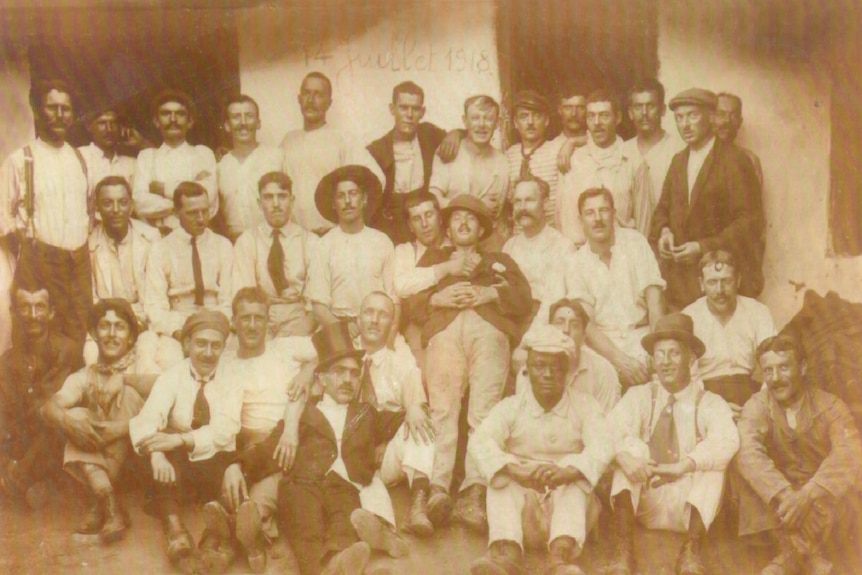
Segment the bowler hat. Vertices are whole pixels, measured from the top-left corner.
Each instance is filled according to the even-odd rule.
[[[673,313],[660,318],[656,323],[654,331],[642,338],[641,342],[643,347],[648,353],[652,354],[655,343],[662,340],[672,339],[685,342],[699,359],[705,351],[705,346],[703,342],[694,335],[693,321],[691,317],[685,314],[679,313]]]
[[[514,110],[521,108],[542,112],[546,114],[550,113],[551,107],[549,102],[544,96],[533,90],[524,90],[517,93],[514,100],[512,108]]]
[[[355,165],[347,165],[336,169],[322,178],[315,191],[315,204],[320,214],[326,219],[334,223],[339,223],[333,203],[337,186],[340,182],[349,181],[354,183],[365,193],[366,199],[365,215],[375,214],[382,197],[382,187],[380,181],[374,173],[365,166]]]
[[[492,219],[486,205],[478,198],[469,194],[462,193],[454,197],[446,207],[441,210],[441,214],[444,226],[448,226],[450,217],[453,212],[457,210],[466,210],[471,212],[478,218],[483,230],[483,234],[479,240],[483,240],[490,236],[493,231]]]
[[[358,360],[365,354],[364,350],[356,348],[350,335],[348,324],[345,320],[325,325],[312,336],[312,343],[318,355],[318,371],[327,369],[332,363],[347,357],[352,357]]]
[[[668,106],[672,111],[678,107],[688,105],[702,106],[714,110],[717,106],[717,98],[716,94],[709,90],[698,88],[691,88],[681,92],[671,99]]]
[[[139,327],[136,316],[131,306],[127,300],[119,298],[107,298],[99,301],[90,309],[88,325],[90,334],[95,338],[95,334],[98,323],[109,311],[114,311],[117,316],[128,324],[131,336],[131,342],[134,343],[139,335]]]

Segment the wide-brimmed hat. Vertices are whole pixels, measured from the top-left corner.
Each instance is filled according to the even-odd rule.
[[[366,351],[356,348],[350,335],[348,322],[343,321],[324,325],[319,331],[312,335],[312,343],[318,355],[318,365],[315,371],[321,371],[326,369],[334,362],[347,357],[353,357],[360,360]]]
[[[448,227],[451,214],[457,210],[466,210],[471,212],[478,218],[483,229],[483,234],[479,240],[483,240],[490,236],[493,231],[493,225],[490,213],[486,205],[477,197],[467,194],[460,194],[451,200],[449,204],[441,210],[441,216],[444,227]]]
[[[339,223],[333,203],[337,186],[340,182],[349,181],[353,182],[366,194],[366,201],[365,212],[366,216],[376,213],[379,204],[382,198],[382,186],[380,181],[374,173],[365,166],[357,165],[347,165],[334,170],[322,178],[315,191],[315,205],[320,214],[330,222]]]
[[[679,313],[673,313],[660,318],[656,323],[654,331],[642,338],[641,342],[642,346],[648,353],[652,354],[655,343],[662,340],[672,339],[685,342],[698,358],[704,354],[705,350],[705,346],[703,342],[694,335],[693,321],[691,317],[685,314]]]
[[[681,92],[671,99],[668,106],[672,111],[678,107],[686,105],[691,105],[700,106],[715,110],[717,106],[717,98],[716,94],[709,90],[698,88],[691,88]]]
[[[94,339],[96,338],[96,328],[100,320],[106,315],[108,311],[114,311],[117,316],[128,324],[131,336],[131,342],[134,343],[139,335],[139,327],[137,318],[130,304],[127,300],[119,298],[107,298],[98,301],[90,310],[88,324],[89,332]]]

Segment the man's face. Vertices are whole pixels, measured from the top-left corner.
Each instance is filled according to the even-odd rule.
[[[763,354],[759,359],[764,381],[772,397],[783,407],[788,407],[794,404],[801,395],[803,388],[802,376],[805,372],[805,366],[797,360],[793,351],[784,351],[778,352],[770,351]]]
[[[449,233],[451,241],[455,246],[464,247],[473,246],[477,244],[483,232],[479,219],[475,214],[468,210],[459,209],[452,212],[449,219]]]
[[[117,115],[114,111],[106,111],[88,123],[87,128],[89,134],[93,142],[97,147],[106,152],[111,152],[115,151],[119,140],[119,125]]]
[[[516,108],[514,121],[515,127],[520,137],[522,144],[533,145],[540,143],[543,139],[549,122],[549,118],[547,114],[543,112],[519,107],[520,108]]]
[[[718,97],[716,112],[713,118],[713,123],[716,136],[722,140],[731,143],[735,141],[743,121],[741,110],[737,102],[734,98],[723,96]]]
[[[557,309],[551,319],[551,324],[573,340],[577,352],[583,344],[585,337],[585,327],[580,317],[572,308],[563,306]]]
[[[592,102],[587,105],[587,126],[593,141],[597,146],[602,148],[607,147],[614,143],[616,136],[616,128],[621,120],[620,114],[614,110],[613,104],[609,102]]]
[[[274,182],[270,182],[264,186],[260,192],[260,196],[259,200],[266,222],[274,228],[281,228],[287,223],[291,215],[293,200],[293,194],[289,191],[281,188],[279,184]]]
[[[496,128],[498,119],[498,113],[497,109],[490,105],[480,106],[475,102],[467,108],[467,112],[463,119],[468,138],[477,145],[482,146],[489,144]]]
[[[73,121],[73,108],[70,94],[53,89],[44,96],[38,115],[40,127],[40,137],[47,141],[58,143],[66,141],[67,132]]]
[[[362,305],[358,323],[362,344],[365,349],[376,349],[384,346],[389,336],[394,315],[394,308],[391,300],[380,294],[373,294],[366,297]]]
[[[418,129],[419,124],[424,116],[425,110],[422,97],[416,94],[398,93],[395,102],[390,104],[390,112],[394,118],[395,122],[395,131],[403,140],[412,140]]]
[[[132,346],[131,326],[123,319],[118,316],[115,311],[111,309],[96,323],[96,342],[98,346],[100,359],[105,363],[113,363],[124,357],[128,353]]]
[[[340,224],[350,224],[362,220],[363,216],[363,212],[366,202],[365,194],[356,183],[347,180],[337,183],[334,199],[335,210]]]
[[[678,106],[674,112],[674,118],[681,137],[688,145],[696,147],[709,139],[712,134],[711,114],[710,110],[704,107],[695,105]]]
[[[587,199],[584,203],[582,211],[580,215],[584,232],[588,240],[601,243],[608,241],[613,237],[614,215],[615,210],[608,199],[603,195],[598,195]]]
[[[354,398],[359,385],[361,372],[359,360],[351,357],[347,357],[339,360],[330,365],[325,371],[321,371],[318,375],[319,380],[323,383],[324,392],[339,404],[346,404],[351,402]]]
[[[189,110],[182,103],[169,101],[162,104],[158,109],[154,124],[159,130],[165,142],[174,143],[180,143],[186,140],[187,133],[193,127],[194,122],[190,115]]]
[[[702,269],[702,275],[699,279],[701,288],[706,296],[709,309],[715,314],[725,314],[733,312],[736,308],[739,279],[733,267],[719,263],[712,265],[708,265]]]
[[[247,351],[253,351],[261,349],[265,346],[265,341],[268,323],[268,315],[267,306],[263,303],[240,300],[237,305],[237,311],[233,318],[234,328],[236,332],[240,349]]]
[[[690,380],[693,354],[686,344],[677,340],[667,339],[655,342],[652,355],[654,367],[659,380],[663,387],[670,393],[676,393],[682,390],[689,384]]]
[[[13,304],[13,311],[24,333],[28,338],[35,339],[41,338],[48,332],[50,324],[54,316],[54,310],[50,302],[49,294],[46,289],[30,292],[19,288],[15,293]]]
[[[216,368],[219,359],[224,349],[225,338],[221,331],[213,329],[200,329],[187,337],[184,343],[185,350],[191,362],[191,365],[200,376],[206,377],[213,373]]]
[[[425,201],[418,205],[408,209],[409,217],[409,224],[412,231],[419,242],[426,246],[434,245],[437,241],[441,232],[440,223],[439,211],[431,201]]]
[[[206,193],[199,196],[185,197],[181,200],[181,207],[177,214],[179,220],[182,227],[189,235],[196,236],[203,234],[206,229],[209,222],[209,201]]]
[[[544,200],[538,184],[534,182],[526,181],[518,184],[515,189],[513,195],[512,200],[514,220],[523,228],[528,230],[532,230],[538,227],[543,223],[545,218],[544,209]]]
[[[534,396],[540,403],[554,405],[558,402],[564,391],[566,384],[566,377],[568,369],[568,358],[565,353],[547,353],[530,350],[526,362],[527,370]]]
[[[256,133],[260,127],[260,123],[257,110],[254,104],[250,102],[237,102],[229,105],[227,111],[227,118],[224,124],[224,128],[231,136],[234,145],[242,143],[247,144],[256,142]]]
[[[302,83],[299,94],[297,98],[304,120],[310,123],[314,123],[325,122],[327,113],[332,103],[332,97],[327,84],[322,78],[311,77],[305,79]]]
[[[644,135],[650,135],[656,133],[661,127],[661,120],[665,113],[666,109],[665,105],[659,102],[658,96],[653,92],[650,91],[632,94],[629,109],[629,117],[633,123],[638,133]]]
[[[587,129],[587,108],[585,96],[576,95],[562,100],[559,105],[558,110],[564,129],[571,134],[582,133]]]
[[[103,226],[115,237],[124,237],[129,225],[132,207],[132,201],[128,191],[123,185],[110,185],[100,187],[96,206],[101,217]]]

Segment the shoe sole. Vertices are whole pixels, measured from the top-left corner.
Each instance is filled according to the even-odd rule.
[[[427,506],[427,514],[433,526],[438,527],[446,524],[449,520],[452,512],[453,507],[452,498],[445,494],[439,493],[430,497]]]
[[[408,533],[420,538],[426,538],[432,536],[434,531],[433,523],[427,523],[429,524],[421,523],[408,523],[403,526],[404,530]]]
[[[211,501],[204,505],[203,511],[206,528],[216,537],[222,542],[230,541],[231,537],[231,533],[228,515],[222,505],[215,501]]]
[[[266,551],[260,543],[263,536],[261,518],[256,504],[251,501],[247,501],[242,504],[237,512],[236,521],[236,536],[244,550],[251,568],[253,572],[258,573],[265,571],[266,563]]]
[[[392,531],[375,515],[363,509],[356,509],[351,514],[350,520],[360,539],[366,543],[373,549],[383,551],[392,557],[397,558],[405,556],[409,551],[405,542]]]
[[[362,575],[370,559],[371,553],[371,549],[368,543],[364,542],[357,542],[352,545],[334,557],[323,571],[321,575]]]

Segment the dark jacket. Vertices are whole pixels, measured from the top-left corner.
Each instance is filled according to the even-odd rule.
[[[528,317],[532,310],[532,297],[530,285],[513,259],[506,254],[495,252],[481,253],[482,261],[469,278],[448,276],[432,287],[410,297],[407,301],[407,313],[412,321],[422,326],[422,344],[426,348],[431,338],[444,329],[461,313],[460,309],[433,307],[430,303],[430,299],[433,294],[453,284],[466,281],[478,286],[493,286],[497,288],[499,298],[496,303],[484,304],[473,309],[476,313],[510,338],[512,345],[516,345],[521,334],[521,323]],[[429,249],[417,263],[417,267],[428,267],[447,261],[455,250],[454,246],[440,249]]]
[[[736,146],[716,139],[714,146],[706,158],[695,182],[689,203],[687,169],[690,149],[686,148],[674,156],[667,173],[661,197],[653,215],[650,241],[656,245],[663,228],[668,227],[673,232],[675,245],[679,245],[691,241],[699,241],[703,253],[719,249],[729,250],[738,261],[741,281],[739,294],[755,298],[763,289],[764,279],[762,267],[764,248],[763,234],[764,222],[760,185],[750,159]],[[684,265],[659,259],[662,274],[667,282],[668,302],[681,308],[700,298],[697,264]]]

